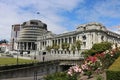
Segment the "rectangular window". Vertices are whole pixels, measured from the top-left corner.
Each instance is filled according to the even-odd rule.
[[[83,42],[84,49],[86,46],[86,42]]]

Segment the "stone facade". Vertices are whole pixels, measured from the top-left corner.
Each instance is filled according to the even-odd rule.
[[[40,51],[46,51],[46,47],[48,46],[52,46],[54,44],[60,45],[59,51],[61,49],[61,45],[62,43],[66,43],[70,44],[70,48],[72,44],[73,44],[78,40],[82,41],[81,49],[83,50],[88,49],[90,49],[91,48],[93,44],[98,43],[105,41],[112,42],[110,43],[117,44],[119,47],[120,45],[120,35],[110,31],[105,28],[106,27],[99,23],[89,23],[87,24],[79,25],[75,31],[73,31],[61,34],[56,35],[51,33],[52,32],[46,32],[48,33],[44,34],[43,35],[38,37],[37,40],[37,50]]]
[[[11,38],[10,42],[11,40],[10,45],[10,50],[17,50],[17,40],[20,30],[20,26],[22,25],[18,24],[14,24],[13,26],[12,24],[11,34]]]
[[[51,46],[55,45],[53,44],[59,45],[59,49],[57,50],[62,50],[62,43],[68,43],[70,47],[69,46],[69,51],[71,51],[71,48],[74,43],[79,40],[82,42],[81,49],[82,50],[89,49],[91,48],[93,44],[98,43],[105,41],[107,41],[118,45],[119,47],[120,43],[120,35],[116,33],[112,32],[108,30],[107,30],[105,26],[99,23],[91,23],[79,25],[76,29],[76,30],[65,33],[60,34],[56,35],[58,34],[53,34],[52,32],[47,30],[47,25],[39,20],[30,20],[26,22],[25,21],[22,25],[21,23],[21,28],[19,36],[17,39],[17,49],[25,51],[30,51],[34,50],[35,52],[37,49],[37,52],[42,52],[46,51],[46,47]]]

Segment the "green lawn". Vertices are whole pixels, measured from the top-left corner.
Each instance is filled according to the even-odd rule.
[[[115,60],[115,61],[109,68],[109,70],[116,71],[120,71],[120,56],[119,58]]]
[[[0,65],[12,65],[17,64],[17,59],[15,58],[0,58]],[[20,59],[18,59],[18,64],[30,63],[35,62],[37,61],[32,60]]]

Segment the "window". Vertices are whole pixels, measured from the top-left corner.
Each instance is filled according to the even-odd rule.
[[[84,35],[82,36],[83,40],[86,40],[86,36]]]
[[[84,49],[86,46],[86,42],[83,42]]]
[[[104,36],[101,36],[101,40],[104,41]]]
[[[84,31],[86,30],[86,27],[83,27]]]
[[[30,22],[30,24],[34,25],[38,25],[38,22]]]

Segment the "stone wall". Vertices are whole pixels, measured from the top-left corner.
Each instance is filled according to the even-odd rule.
[[[41,61],[45,61],[58,60],[79,60],[84,58],[82,54],[81,55],[81,51],[73,51],[75,52],[71,51],[67,51],[59,50],[57,51],[53,50],[50,52],[39,52],[35,53],[38,55],[35,55],[37,60]]]
[[[31,66],[19,68],[7,70],[0,71],[0,80],[3,79],[11,78],[24,77],[32,77],[32,75],[34,80],[34,73],[37,72],[38,74],[38,76],[42,76],[53,73],[61,71],[61,69],[59,65],[59,61],[50,61],[48,62],[42,62],[38,64],[34,64],[34,66]]]

